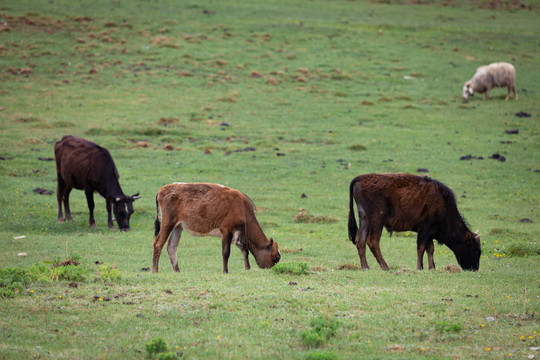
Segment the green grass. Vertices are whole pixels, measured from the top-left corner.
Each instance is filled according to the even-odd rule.
[[[0,293],[12,292],[0,299],[0,358],[101,359],[148,358],[147,343],[160,338],[168,350],[153,357],[252,359],[480,359],[527,358],[540,341],[539,313],[540,92],[539,1],[520,1],[533,10],[520,8],[518,2],[466,1],[432,1],[420,6],[407,1],[128,1],[5,1],[0,6],[0,155],[0,233]],[[369,254],[370,271],[360,272],[357,251],[347,238],[348,184],[355,175],[371,172],[416,172],[421,168],[454,190],[461,213],[481,235],[483,252],[478,273],[454,272],[455,256],[446,246],[436,246],[436,271],[416,271],[416,233],[383,234],[380,247],[391,269],[384,273]],[[160,186],[177,181],[218,183],[242,190],[256,203],[258,219],[267,236],[278,242],[283,257],[277,270],[244,269],[239,251],[232,250],[228,275],[221,274],[220,239],[183,236],[179,248],[179,273],[174,273],[164,251],[159,274],[150,274],[156,193]],[[71,192],[72,222],[57,224],[56,177],[53,146],[65,133],[85,137],[108,148],[115,159],[124,193],[144,196],[136,201],[129,234],[107,230],[104,200],[96,196],[96,229],[88,229],[88,212],[83,191]],[[490,101],[475,95],[467,104],[461,101],[461,88],[478,66],[497,61],[510,61],[516,66],[519,100],[504,102],[505,89],[494,89]],[[331,336],[320,337],[313,319],[336,320]],[[51,265],[77,254],[78,269]],[[489,158],[496,153],[506,157],[505,163]],[[52,195],[36,194],[36,187],[52,191]],[[524,111],[531,117],[515,116]]]

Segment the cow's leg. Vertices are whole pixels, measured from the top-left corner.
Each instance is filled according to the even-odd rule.
[[[417,240],[417,255],[418,253],[417,267],[418,271],[423,269],[423,257],[425,251],[428,257],[428,267],[430,270],[435,269],[433,258],[434,248],[433,239],[429,237],[430,229],[422,231],[421,229],[418,233]]]
[[[108,215],[108,226],[110,230],[112,230],[114,229],[114,225],[112,217],[112,211],[111,213],[112,207],[112,201],[111,199],[107,197],[106,200],[106,207]]]
[[[230,250],[233,234],[225,232],[223,232],[222,241],[222,253],[223,261],[222,272],[224,273],[228,273],[228,261],[230,254]]]
[[[434,260],[433,256],[434,252],[434,246],[433,239],[429,239],[426,244],[426,250],[428,258],[428,264],[429,270],[434,270],[435,268]]]
[[[245,270],[249,270],[250,268],[249,257],[248,259],[249,253],[247,247],[241,244],[237,243],[235,245],[239,248],[242,253],[244,262]]]
[[[64,189],[62,197],[63,199],[64,206],[65,212],[65,216],[67,220],[73,220],[72,216],[71,215],[69,203],[69,196],[72,189],[70,186],[66,186]]]
[[[249,253],[247,248],[248,247],[241,243],[240,238],[241,232],[239,231],[235,231],[233,235],[232,242],[232,244],[234,244],[239,248],[242,253],[244,262],[245,270],[249,270],[250,268],[249,257],[248,259]]]
[[[382,233],[382,225],[374,227],[372,232],[368,234],[367,241],[368,246],[369,246],[371,251],[378,262],[380,266],[383,270],[388,270],[389,268],[382,255],[380,248],[380,240]]]
[[[96,226],[94,216],[94,211],[95,205],[93,197],[93,192],[90,188],[89,190],[85,190],[89,211],[89,223],[90,227],[95,228]]]
[[[62,201],[64,190],[64,189],[66,185],[61,176],[58,172],[57,174],[57,192],[58,212],[58,221],[59,223],[64,222],[64,220],[62,208]]]
[[[356,236],[355,240],[360,260],[362,270],[365,270],[369,269],[369,268],[366,257],[366,232],[361,229],[359,229]]]
[[[173,229],[173,230],[170,236],[169,241],[167,246],[167,250],[171,263],[172,267],[175,272],[179,272],[179,269],[177,255],[177,250],[182,232],[182,227],[178,226]]]
[[[417,240],[417,270],[422,270],[423,268],[423,256],[426,249],[426,247],[424,242],[421,238],[420,234],[419,233]]]
[[[160,257],[162,249],[169,237],[169,235],[175,227],[175,224],[169,224],[163,223],[158,234],[155,239],[153,245],[153,267],[152,271],[156,273],[158,272],[159,262]]]
[[[368,222],[365,213],[362,208],[358,205],[359,213],[359,228],[356,235],[355,241],[359,256],[362,270],[367,270],[369,268],[366,257],[366,243],[368,228]]]

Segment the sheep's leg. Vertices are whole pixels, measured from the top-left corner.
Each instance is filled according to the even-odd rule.
[[[515,86],[511,86],[513,87],[508,87],[508,91],[506,99],[507,102],[510,96],[510,94],[512,91],[514,95],[514,99],[517,100],[518,98],[516,91]]]

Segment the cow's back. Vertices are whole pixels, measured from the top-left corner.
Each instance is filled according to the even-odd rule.
[[[240,192],[234,189],[215,184],[205,183],[173,183],[162,187],[158,192],[157,199],[162,213],[170,217],[169,221],[176,223],[182,222],[185,227],[195,232],[204,233],[210,229],[212,230],[218,228],[225,221],[232,219],[240,223],[245,223],[245,214],[244,195]]]
[[[112,177],[116,180],[119,178],[116,167],[108,150],[94,143],[84,139],[67,135],[55,144],[55,156],[58,176],[61,176],[66,183],[77,189],[85,189],[88,185],[95,187],[105,183]]]
[[[420,223],[432,221],[444,214],[445,208],[444,200],[435,182],[431,179],[403,173],[396,174],[367,174],[358,176],[355,180],[355,198],[371,220],[375,217],[390,231],[414,230]]]

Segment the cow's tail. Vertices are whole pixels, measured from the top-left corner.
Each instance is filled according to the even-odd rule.
[[[160,209],[158,201],[158,197],[156,195],[156,216],[154,224],[155,228],[155,236],[157,236],[159,234],[161,226],[160,219]]]
[[[351,181],[350,185],[349,198],[349,209],[348,224],[348,228],[349,238],[352,243],[355,244],[355,239],[358,231],[358,227],[355,216],[354,211],[354,187],[356,183],[356,178]]]

